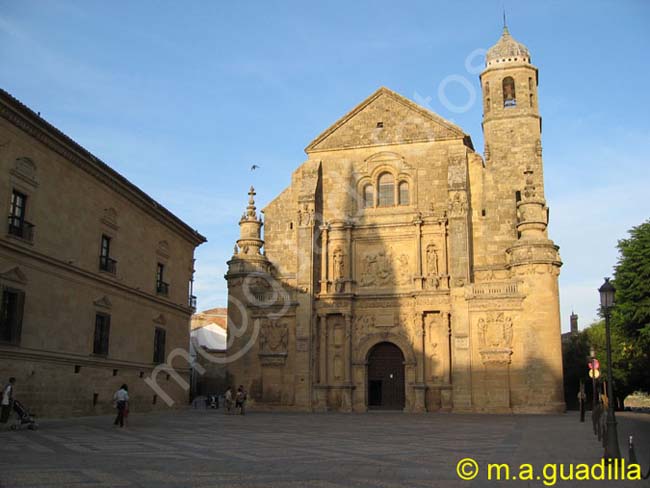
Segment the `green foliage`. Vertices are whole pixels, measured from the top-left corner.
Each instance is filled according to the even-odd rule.
[[[612,343],[617,345],[618,356],[612,359],[615,364],[614,372],[620,369],[626,389],[630,393],[636,390],[650,392],[650,220],[629,230],[630,238],[618,241],[619,259],[615,270],[613,283],[616,288],[616,303],[612,318],[612,328],[617,331],[617,342]]]
[[[616,304],[614,316],[615,321],[633,337],[650,336],[650,220],[629,230],[630,237],[618,241],[619,259],[615,271],[614,285],[616,289]]]
[[[616,288],[616,302],[610,319],[614,385],[616,396],[620,399],[636,391],[650,392],[650,220],[628,231],[631,237],[618,241],[619,258],[615,269],[613,283]],[[606,355],[605,322],[602,320],[593,324],[582,332],[587,336],[587,342],[593,347],[601,365],[602,378],[606,377],[608,365]]]

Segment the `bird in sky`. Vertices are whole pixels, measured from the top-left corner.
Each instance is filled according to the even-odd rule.
[[[260,168],[260,166],[256,164],[253,164],[251,167],[251,171],[255,171],[255,170]]]

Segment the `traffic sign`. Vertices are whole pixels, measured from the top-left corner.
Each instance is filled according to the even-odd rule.
[[[588,367],[591,369],[598,369],[600,368],[600,364],[598,360],[594,358],[594,359],[589,361],[588,363]]]
[[[600,377],[600,371],[597,369],[590,369],[589,372],[589,376],[590,378],[594,378],[595,377],[596,379]]]

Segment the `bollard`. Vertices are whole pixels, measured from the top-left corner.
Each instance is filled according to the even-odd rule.
[[[638,464],[637,457],[634,448],[633,436],[631,435],[629,436],[629,440],[628,447],[629,445],[628,453],[629,463],[632,464]]]

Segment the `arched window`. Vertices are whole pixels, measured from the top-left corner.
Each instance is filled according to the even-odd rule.
[[[400,182],[398,187],[399,191],[398,196],[399,194],[399,205],[408,205],[410,204],[409,197],[409,187],[408,182],[404,181],[403,181],[401,182]]]
[[[363,208],[370,208],[374,207],[374,190],[372,185],[368,184],[363,187]]]
[[[393,206],[395,198],[394,191],[394,179],[392,175],[388,173],[384,173],[379,177],[378,184],[378,206]]]
[[[504,107],[511,107],[516,106],[516,100],[515,85],[514,81],[512,77],[505,77],[502,83],[503,91],[503,95]]]

